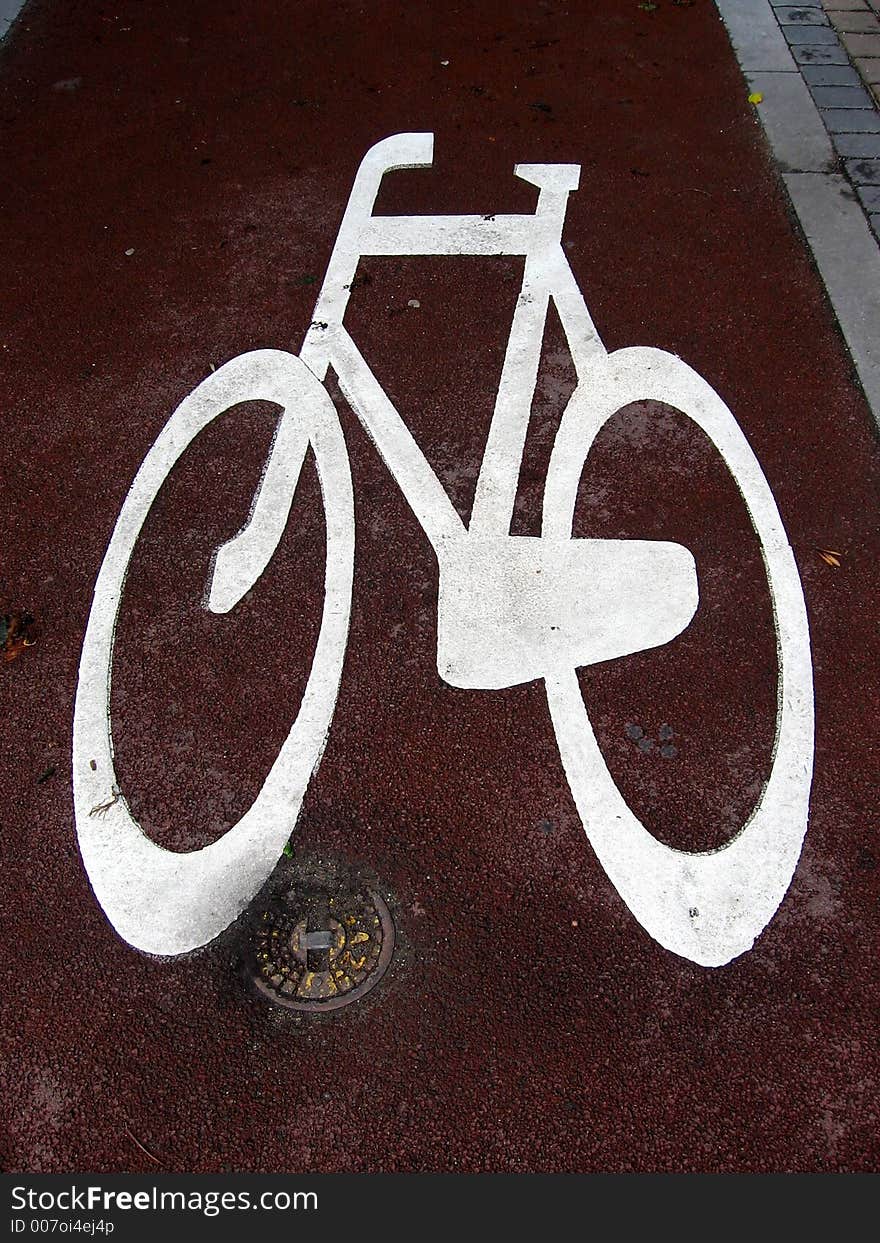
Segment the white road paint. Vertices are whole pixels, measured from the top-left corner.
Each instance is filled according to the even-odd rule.
[[[183,401],[150,451],[123,506],[98,579],[81,662],[74,731],[74,786],[80,849],[96,894],[118,933],[142,951],[174,955],[207,943],[236,917],[268,876],[295,824],[304,791],[320,759],[334,710],[348,630],[354,547],[354,517],[350,473],[339,420],[321,383],[330,367],[433,545],[439,562],[438,671],[452,685],[491,690],[543,676],[563,764],[590,841],[614,885],[643,927],[665,947],[700,964],[719,965],[747,950],[777,908],[790,882],[806,828],[813,750],[812,681],[806,613],[795,564],[767,481],[732,415],[705,381],[674,356],[646,348],[605,352],[560,244],[567,199],[580,177],[578,165],[519,165],[515,173],[540,189],[535,213],[522,216],[373,216],[380,180],[391,169],[431,165],[432,134],[400,134],[375,144],[360,165],[299,359],[276,351],[258,351],[230,361]],[[199,432],[233,404],[250,399],[272,400],[283,409],[248,524],[216,553],[206,606],[226,613],[255,585],[282,537],[307,447],[315,452],[327,516],[328,546],[325,607],[317,651],[297,719],[253,806],[222,839],[187,855],[166,852],[146,838],[117,790],[109,716],[113,637],[125,573],[146,514],[181,454]],[[705,854],[674,851],[655,840],[629,811],[601,758],[578,687],[576,667],[665,644],[687,626],[698,605],[697,573],[689,550],[666,542],[572,539],[571,527],[577,487],[590,447],[605,421],[625,404],[649,397],[688,414],[712,439],[739,485],[763,547],[776,620],[780,668],[780,704],[772,774],[754,815],[730,846]],[[359,262],[363,255],[491,255],[524,255],[524,272],[468,530],[342,322]],[[549,468],[541,538],[511,537],[510,527],[550,299],[559,313],[580,381],[560,424]]]
[[[740,833],[722,849],[703,853],[681,852],[659,842],[639,823],[616,787],[598,748],[573,669],[560,669],[546,678],[548,700],[564,767],[589,840],[615,887],[641,925],[665,948],[704,966],[720,966],[748,950],[772,917],[789,887],[806,832],[813,759],[813,690],[808,623],[799,575],[775,502],[759,464],[732,414],[705,380],[675,356],[645,347],[616,351],[590,373],[588,386],[576,389],[561,422],[551,458],[545,494],[543,531],[551,540],[570,534],[582,465],[601,427],[623,404],[646,399],[664,402],[688,415],[712,440],[740,489],[762,548],[774,612],[779,666],[777,723],[771,774],[758,804]]]
[[[96,896],[118,933],[136,948],[158,955],[174,955],[196,948],[220,934],[251,900],[274,867],[295,824],[307,785],[323,750],[336,699],[348,632],[354,553],[353,495],[347,454],[338,417],[326,391],[298,358],[278,351],[262,350],[236,357],[202,382],[179,406],[144,460],[123,506],[99,575],[84,643],[74,717],[73,786],[80,851]],[[109,713],[114,631],[126,572],[143,523],[166,478],[195,436],[234,404],[251,400],[269,401],[282,406],[305,432],[315,456],[326,512],[327,554],[324,607],[319,638],[307,685],[292,728],[256,800],[240,821],[221,838],[200,850],[180,854],[163,849],[146,837],[117,788]],[[239,575],[216,585],[211,594],[226,602],[242,589]],[[265,548],[257,548],[257,565],[268,561]]]
[[[659,646],[671,640],[690,623],[698,604],[696,568],[690,552],[678,544],[655,541],[514,537],[485,538],[475,536],[451,541],[439,549],[440,583],[438,610],[438,672],[449,683],[460,688],[497,689]]]

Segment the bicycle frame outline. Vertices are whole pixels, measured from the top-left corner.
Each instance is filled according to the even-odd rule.
[[[300,356],[321,382],[332,364],[347,400],[357,412],[435,549],[443,540],[465,535],[465,528],[430,467],[342,323],[361,257],[451,255],[524,256],[525,270],[507,348],[491,428],[480,473],[468,533],[507,534],[512,516],[551,288],[572,352],[585,368],[591,356],[605,353],[560,244],[568,193],[579,185],[578,165],[517,165],[514,174],[540,188],[534,214],[506,216],[373,216],[372,211],[383,176],[396,169],[432,166],[433,135],[405,134],[381,141],[368,152],[359,168]],[[274,453],[264,476],[263,491],[274,492]],[[262,504],[259,499],[251,520],[260,523]]]
[[[568,196],[578,185],[580,170],[576,165],[516,165],[515,174],[540,189],[534,214],[474,216],[375,216],[371,213],[384,174],[402,168],[431,167],[433,135],[403,134],[381,141],[366,154],[357,174],[299,357],[322,383],[332,365],[345,398],[367,431],[437,554],[441,577],[438,670],[445,680],[459,687],[494,689],[544,676],[549,666],[587,664],[659,645],[677,635],[691,620],[698,601],[694,560],[682,546],[659,541],[578,541],[581,565],[572,565],[573,540],[567,535],[553,551],[547,538],[511,537],[510,529],[550,300],[554,300],[579,376],[588,376],[607,356],[562,248],[561,238]],[[427,460],[342,323],[360,258],[384,256],[523,256],[525,264],[468,528],[464,525]],[[272,556],[287,522],[298,473],[309,442],[290,413],[283,415],[247,525],[217,552],[208,604],[213,611],[227,612],[254,584]],[[455,587],[487,576],[517,558],[516,587],[526,592],[541,573],[542,603],[534,602],[533,611],[544,614],[552,597],[570,602],[576,582],[591,584],[590,636],[568,647],[572,624],[547,623],[538,636],[519,636],[516,659],[487,677],[486,666],[496,652],[495,631],[504,629],[511,640],[509,615],[475,647],[464,639],[475,637],[462,606],[447,621],[445,605],[458,594],[460,607],[467,603],[469,588],[457,593]],[[666,598],[671,577],[679,581],[677,610],[666,599],[662,618],[637,604],[647,580],[661,580]],[[599,564],[612,550],[617,561],[625,560],[630,589],[622,599],[618,582],[598,596]],[[508,576],[503,574],[495,592],[504,593]]]
[[[789,886],[806,828],[812,765],[812,674],[806,613],[796,565],[766,479],[734,418],[708,384],[675,356],[640,347],[606,354],[561,247],[567,196],[579,183],[576,165],[518,165],[515,173],[540,189],[535,213],[515,216],[372,216],[381,178],[393,168],[430,166],[433,136],[407,133],[379,142],[362,160],[300,356],[262,350],[231,360],[182,402],[144,461],[120,515],[99,579],[83,651],[74,728],[74,783],[80,846],[96,895],[121,936],[146,952],[181,953],[213,938],[242,908],[267,876],[292,828],[330,729],[347,635],[355,535],[350,474],[338,417],[321,383],[332,364],[344,395],[366,428],[437,552],[440,575],[438,670],[456,685],[487,689],[543,676],[561,757],[585,829],[604,869],[641,925],[667,949],[708,966],[720,965],[748,949],[772,916]],[[247,525],[216,553],[207,606],[227,612],[259,578],[284,531],[306,449],[315,450],[327,517],[328,561],[321,635],[300,712],[259,796],[237,825],[210,846],[183,856],[163,851],[143,835],[120,796],[97,824],[90,814],[114,772],[108,696],[115,620],[128,560],[158,488],[194,435],[244,394],[277,401],[283,409],[263,479]],[[630,401],[651,398],[678,406],[710,436],[735,478],[762,544],[776,622],[779,659],[779,707],[772,774],[751,819],[728,845],[714,852],[684,853],[659,844],[629,811],[602,759],[577,684],[576,667],[668,641],[689,623],[698,602],[695,568],[688,550],[663,542],[573,540],[571,528],[577,485],[589,448],[607,418]],[[351,287],[362,255],[523,255],[524,271],[468,529],[342,323]],[[550,297],[557,308],[580,381],[560,421],[548,472],[541,537],[512,537],[509,532]],[[525,592],[531,604],[515,617],[505,609],[512,590]],[[663,619],[646,612],[644,598],[670,596]],[[164,904],[174,929],[163,928],[151,907]],[[479,575],[484,594],[476,611],[469,586]],[[507,636],[513,659],[501,659],[498,633]],[[156,896],[147,892],[137,867],[154,877]],[[240,868],[236,895],[230,900],[229,872]]]

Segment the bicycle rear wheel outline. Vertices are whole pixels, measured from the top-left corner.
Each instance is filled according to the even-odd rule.
[[[158,955],[177,955],[207,944],[235,920],[267,879],[296,823],[302,799],[323,752],[335,707],[348,637],[354,560],[354,509],[350,466],[341,425],[328,392],[300,358],[282,351],[261,350],[235,357],[205,379],[177,408],[144,459],[123,504],[97,579],[81,657],[73,727],[73,788],[78,841],[85,869],[99,904],[120,936],[138,950]],[[144,834],[119,791],[114,767],[110,701],[114,636],[126,573],[146,516],[178,460],[199,433],[234,404],[251,400],[269,401],[284,408],[284,417],[303,420],[316,461],[325,517],[326,559],[323,611],[317,645],[298,713],[254,803],[223,836],[202,849],[180,854],[160,847]]]
[[[570,538],[579,482],[592,444],[605,422],[622,407],[637,400],[657,400],[678,409],[701,427],[721,454],[743,498],[761,546],[773,608],[778,664],[778,706],[771,772],[758,803],[738,834],[722,848],[704,852],[682,852],[657,841],[633,814],[617,788],[601,754],[580,691],[576,669],[558,669],[545,678],[548,702],[562,762],[585,832],[605,872],[638,922],[665,948],[702,966],[721,966],[749,950],[775,914],[791,882],[807,828],[814,747],[814,705],[809,630],[801,580],[773,495],[756,457],[732,413],[707,382],[677,356],[645,346],[619,350],[589,368],[589,391],[575,390],[562,417],[550,461],[544,498],[543,535]]]

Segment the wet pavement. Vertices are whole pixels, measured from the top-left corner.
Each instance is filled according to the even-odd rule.
[[[4,299],[0,340],[4,417],[0,586],[4,613],[29,612],[36,643],[0,667],[5,743],[0,788],[4,892],[1,1166],[30,1172],[877,1171],[877,765],[871,738],[877,698],[877,432],[713,3],[335,4],[30,3],[0,50]],[[434,132],[434,168],[390,173],[376,202],[379,213],[529,213],[537,192],[512,174],[515,163],[580,163],[562,234],[565,252],[606,348],[649,344],[685,358],[727,401],[762,465],[793,548],[810,618],[817,740],[809,828],[791,886],[753,950],[714,970],[664,950],[635,920],[590,848],[562,768],[541,680],[497,691],[454,689],[437,676],[438,561],[427,537],[330,376],[352,466],[357,534],[351,633],[331,734],[271,888],[282,889],[301,857],[351,869],[389,905],[397,935],[384,977],[355,1004],[316,1016],[273,1005],[253,984],[253,911],[201,951],[175,958],[148,957],[119,939],[94,898],[76,846],[70,744],[78,665],[96,577],[130,481],[173,410],[215,367],[248,349],[300,349],[360,159],[379,138],[410,130]],[[298,711],[321,618],[325,536],[318,475],[308,460],[283,541],[257,586],[225,617],[202,607],[213,551],[245,523],[276,425],[272,406],[252,401],[219,418],[182,456],[148,518],[126,581],[113,661],[113,735],[120,788],[145,833],[168,850],[190,851],[219,839],[252,805]],[[647,400],[625,407],[601,430],[579,484],[575,536],[681,542],[696,558],[701,603],[692,624],[670,644],[580,670],[580,688],[609,770],[631,808],[661,842],[687,852],[721,848],[749,818],[773,765],[778,656],[764,561],[738,488],[710,440],[678,410]],[[490,256],[363,259],[345,323],[467,523],[522,274],[521,259]],[[511,531],[540,535],[544,476],[575,372],[555,311],[549,319]]]

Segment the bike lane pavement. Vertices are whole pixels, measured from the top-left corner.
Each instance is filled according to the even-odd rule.
[[[36,643],[2,668],[6,761],[0,774],[7,938],[3,964],[4,1168],[34,1171],[876,1171],[876,829],[870,725],[876,700],[876,442],[870,414],[786,201],[714,4],[300,5],[67,6],[32,1],[0,55],[4,158],[3,608],[31,612]],[[729,404],[764,469],[794,550],[809,613],[816,701],[816,754],[809,826],[791,888],[753,949],[722,968],[707,969],[663,949],[633,918],[592,852],[565,781],[541,681],[494,692],[452,689],[437,676],[437,557],[331,378],[351,460],[358,527],[351,634],[332,731],[293,836],[295,855],[352,861],[386,894],[399,934],[392,966],[364,1001],[315,1019],[270,1006],[245,978],[246,917],[198,953],[164,960],[137,953],[114,933],[93,896],[76,847],[71,784],[71,725],[80,651],[96,576],[130,481],[173,409],[213,369],[246,349],[299,349],[361,157],[378,139],[406,130],[434,132],[434,168],[390,173],[378,195],[380,213],[531,213],[537,192],[512,174],[515,163],[580,163],[563,230],[564,249],[606,348],[648,344],[682,356]],[[252,804],[297,712],[321,616],[324,534],[317,473],[307,464],[287,532],[261,581],[227,617],[201,607],[213,550],[244,523],[274,432],[271,409],[252,402],[214,422],[179,462],[146,523],[125,588],[114,655],[113,730],[120,787],[145,831],[167,849],[192,850],[220,837]],[[679,541],[696,557],[701,604],[691,625],[671,644],[580,671],[580,687],[609,769],[631,808],[661,841],[680,850],[715,850],[741,830],[771,771],[777,686],[773,619],[761,552],[735,484],[710,441],[676,410],[646,401],[626,408],[600,432],[580,482],[575,535]],[[521,260],[491,257],[364,258],[345,321],[464,520],[468,520],[521,277]],[[511,530],[538,536],[545,471],[574,373],[558,322],[551,313]]]

